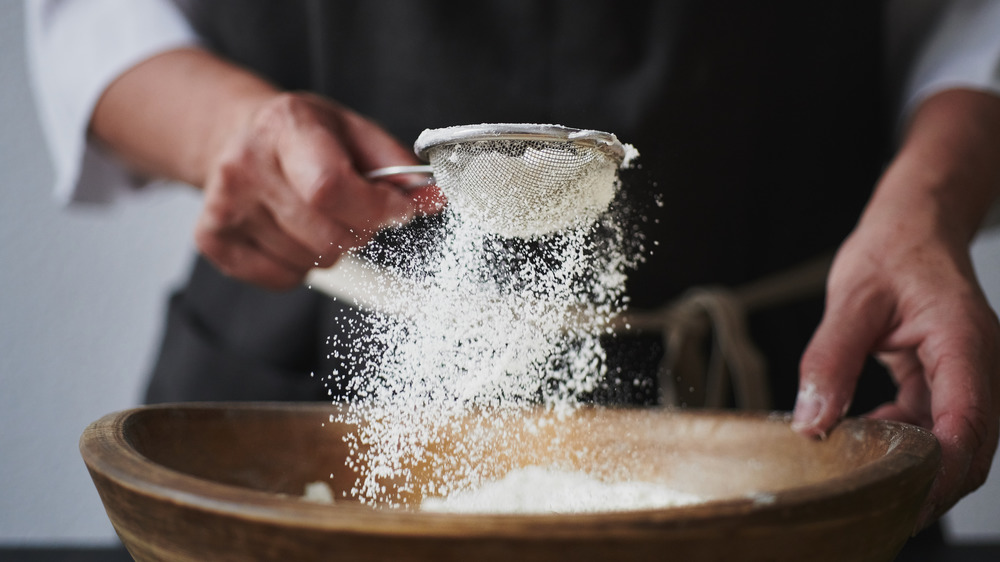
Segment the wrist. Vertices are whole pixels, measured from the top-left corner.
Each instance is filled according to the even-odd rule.
[[[253,127],[253,123],[261,108],[280,93],[278,89],[250,72],[217,58],[212,54],[201,52],[192,61],[187,83],[191,89],[190,100],[191,115],[178,127],[184,134],[181,158],[182,165],[178,167],[179,178],[199,188],[204,186],[213,168],[223,157],[235,139],[244,139]]]
[[[116,153],[119,158],[136,171],[147,175],[177,180],[199,187],[204,185],[210,168],[234,133],[245,130],[257,107],[279,92],[274,87],[250,73],[200,49],[184,48],[159,54],[138,64],[118,77],[103,93],[92,115],[90,133]]]
[[[949,90],[928,98],[916,111],[904,143],[881,179],[859,225],[892,232],[919,240],[931,237],[956,248],[968,248],[986,214],[1000,191],[1000,96],[967,90]]]

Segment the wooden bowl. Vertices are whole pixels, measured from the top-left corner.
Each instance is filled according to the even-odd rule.
[[[941,453],[931,433],[904,424],[862,419],[844,420],[825,441],[808,440],[791,431],[786,417],[729,413],[587,409],[559,425],[572,436],[566,447],[591,452],[574,458],[624,466],[633,476],[663,483],[713,499],[704,504],[655,510],[577,514],[515,515],[462,515],[373,508],[345,500],[329,506],[300,500],[305,483],[329,479],[340,496],[356,477],[344,464],[348,449],[342,437],[351,427],[329,422],[333,405],[235,404],[185,404],[145,407],[108,415],[85,429],[80,448],[113,526],[137,561],[354,560],[558,561],[641,560],[862,562],[892,560],[912,532],[917,513],[936,472]]]

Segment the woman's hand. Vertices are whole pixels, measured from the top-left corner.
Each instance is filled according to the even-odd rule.
[[[434,212],[443,202],[435,187],[407,190],[388,181],[368,181],[363,174],[378,167],[417,163],[414,155],[374,123],[338,104],[314,95],[282,92],[248,72],[199,49],[180,49],[154,56],[124,73],[107,89],[98,104],[91,123],[91,132],[140,172],[186,182],[204,189],[204,204],[194,236],[201,252],[225,273],[271,289],[290,288],[301,282],[310,268],[331,266],[343,253],[366,243],[379,228],[405,222],[419,212]]]
[[[382,227],[407,222],[418,210],[418,194],[430,198],[429,188],[413,194],[386,181],[368,181],[363,176],[363,171],[414,161],[412,153],[371,122],[328,100],[305,94],[278,94],[260,106],[244,129],[232,135],[218,159],[211,164],[205,187],[205,205],[196,228],[196,241],[203,254],[230,275],[270,288],[286,288],[298,284],[312,267],[331,267],[345,251],[363,245]]]
[[[793,427],[808,435],[823,435],[846,413],[864,360],[871,353],[888,367],[898,386],[896,400],[877,409],[871,415],[920,425],[933,431],[942,446],[942,464],[918,524],[924,527],[985,481],[997,446],[1000,415],[1000,326],[976,279],[969,253],[970,242],[1000,187],[1000,98],[987,94],[953,89],[926,100],[914,117],[907,140],[881,180],[856,229],[840,249],[829,274],[825,315],[802,359]]]
[[[838,252],[828,283],[827,312],[802,361],[800,394],[795,408],[795,428],[815,436],[826,432],[843,415],[852,398],[861,364],[870,353],[887,366],[898,387],[896,400],[875,410],[870,416],[901,421],[931,429],[942,446],[942,465],[921,518],[921,526],[928,524],[985,481],[997,446],[1000,402],[1000,326],[975,279],[967,252],[899,230],[861,227]]]

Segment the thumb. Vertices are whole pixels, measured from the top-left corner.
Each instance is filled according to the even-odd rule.
[[[890,316],[891,309],[884,300],[877,297],[865,298],[851,298],[830,292],[827,299],[827,307],[822,320],[805,351],[800,364],[799,388],[793,413],[792,426],[794,430],[809,436],[824,437],[849,408],[862,367],[868,355],[882,338]]]
[[[344,140],[359,171],[364,172],[379,168],[391,166],[420,164],[412,148],[406,147],[392,135],[374,122],[345,108],[343,112],[343,128]]]

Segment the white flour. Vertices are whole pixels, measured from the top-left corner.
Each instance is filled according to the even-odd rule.
[[[305,485],[304,492],[302,499],[315,503],[327,504],[331,504],[335,503],[333,492],[328,483],[321,481],[310,482]]]
[[[531,466],[511,471],[503,479],[486,483],[476,489],[458,492],[442,497],[428,497],[419,505],[422,511],[450,513],[541,514],[546,513],[578,513],[654,509],[683,506],[703,502],[702,498],[655,483],[639,482],[605,482],[576,471],[572,472]]]
[[[405,506],[416,496],[440,495],[481,484],[493,471],[494,447],[517,447],[517,443],[478,445],[475,439],[465,439],[461,448],[448,454],[461,456],[447,483],[424,474],[445,461],[436,452],[449,434],[466,433],[461,419],[473,410],[500,428],[541,404],[555,413],[570,410],[606,377],[605,353],[599,340],[610,320],[624,308],[622,295],[627,270],[634,266],[637,243],[611,211],[560,230],[557,234],[527,239],[502,239],[449,207],[436,249],[401,265],[401,274],[414,281],[401,297],[412,304],[408,313],[398,316],[373,314],[371,336],[362,341],[332,338],[330,343],[346,351],[354,369],[332,374],[328,383],[356,396],[337,421],[361,424],[348,439],[352,452],[348,462],[359,475],[353,495],[363,503],[381,506]],[[398,261],[398,248],[374,245],[366,250]],[[601,189],[614,196],[617,178],[612,174]]]

